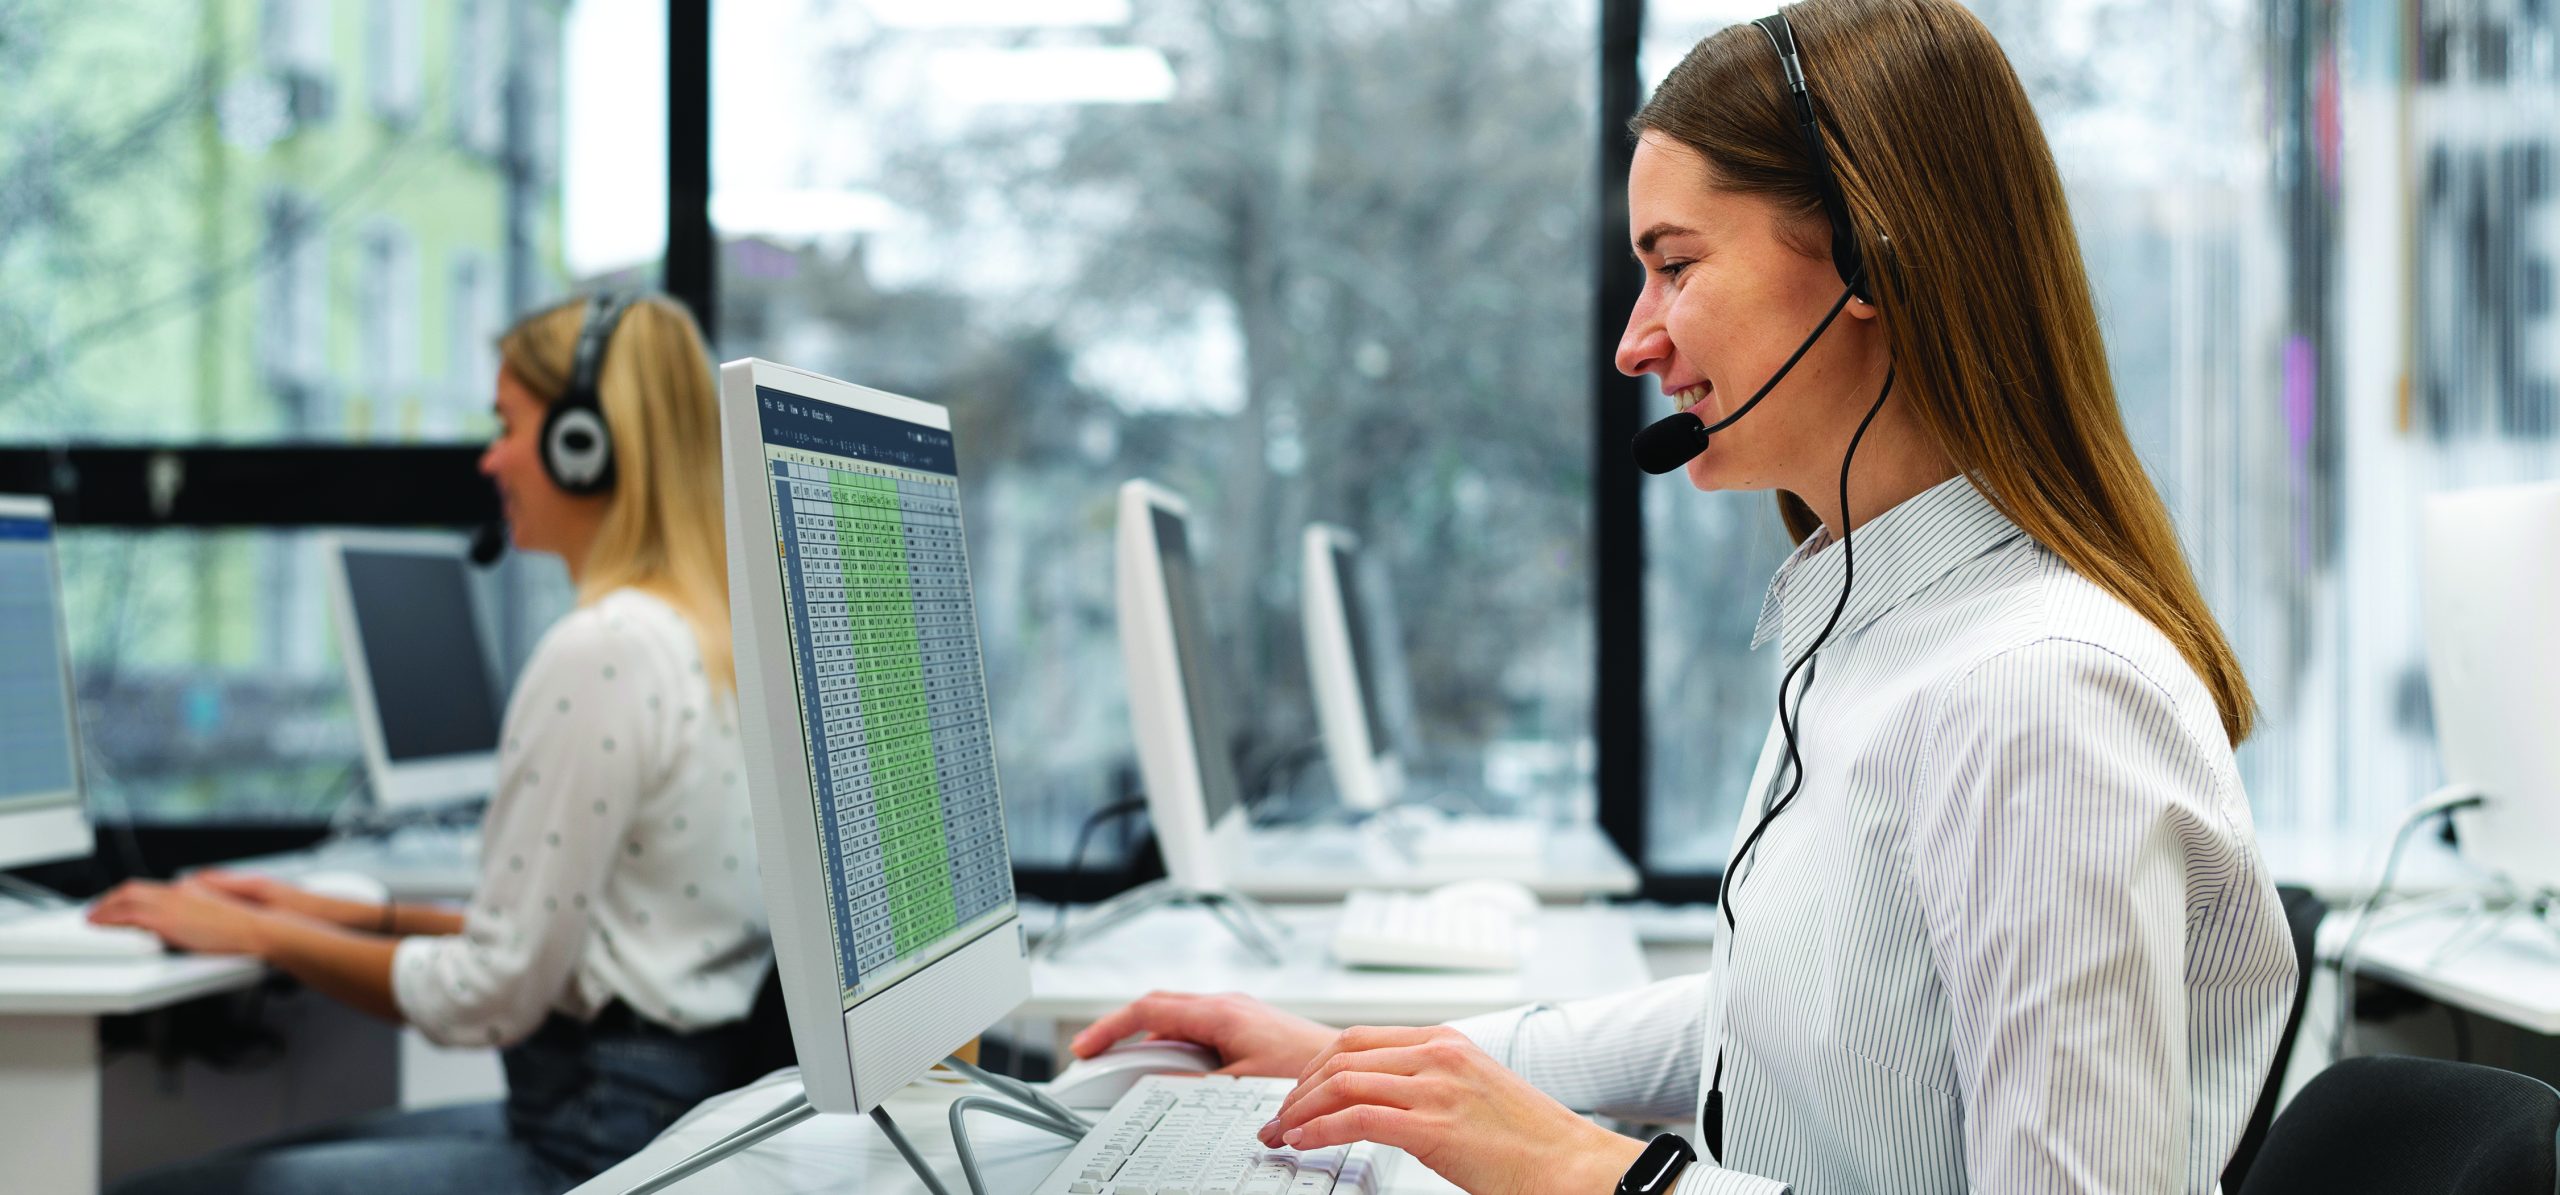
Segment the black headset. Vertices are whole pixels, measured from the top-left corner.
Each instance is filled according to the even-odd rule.
[[[1708,433],[1730,424],[1766,396],[1818,339],[1852,297],[1872,303],[1870,282],[1844,198],[1830,164],[1792,28],[1783,11],[1754,21],[1776,49],[1813,165],[1817,188],[1832,230],[1831,257],[1846,289],[1817,328],[1751,400],[1714,427],[1679,428],[1679,434],[1696,438],[1689,456],[1703,450]],[[1727,925],[1726,959],[1730,962],[1735,925],[1733,893],[1759,841],[1772,822],[1796,800],[1805,780],[1797,723],[1816,670],[1815,657],[1839,625],[1854,584],[1854,538],[1844,531],[1839,546],[1844,556],[1841,589],[1824,627],[1785,672],[1779,688],[1778,717],[1787,752],[1784,766],[1790,780],[1782,795],[1768,802],[1728,865],[1719,885],[1718,903]],[[1700,1117],[1707,1151],[1721,1162],[1725,1159],[1721,1081],[1724,1057],[1720,1048]],[[1839,495],[1843,521],[1848,522],[1848,479],[1857,447],[1891,393],[1894,374],[1890,363],[1881,390],[1853,435],[1841,464]],[[1792,708],[1788,700],[1790,688],[1796,692]]]
[[[570,379],[564,393],[548,408],[541,430],[541,457],[547,476],[564,491],[574,495],[592,495],[609,491],[615,482],[616,466],[611,438],[597,389],[605,354],[615,329],[635,300],[631,295],[606,292],[591,297],[575,348]]]
[[[1831,166],[1791,25],[1783,10],[1752,22],[1765,34],[1780,57],[1785,80],[1813,164],[1817,189],[1832,231],[1831,256],[1839,275],[1852,294],[1862,301],[1873,302],[1865,274],[1863,255],[1856,238],[1845,199]]]

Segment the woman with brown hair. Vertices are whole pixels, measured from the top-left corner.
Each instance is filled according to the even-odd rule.
[[[193,952],[253,955],[352,1006],[415,1027],[440,1045],[500,1047],[509,1089],[504,1103],[371,1117],[119,1184],[119,1195],[544,1192],[566,1190],[640,1148],[693,1104],[751,1078],[760,1058],[745,1022],[772,959],[744,794],[732,675],[715,383],[707,351],[688,311],[665,297],[603,296],[561,304],[525,318],[501,338],[494,407],[501,428],[480,463],[498,489],[516,547],[561,556],[578,591],[578,606],[547,631],[516,682],[502,727],[498,782],[482,826],[480,883],[467,909],[338,900],[263,876],[202,873],[174,885],[127,883],[98,902],[92,919],[144,927]]]
[[[1650,469],[1684,466],[1698,489],[1772,489],[1800,545],[1772,583],[1758,634],[1783,652],[1777,716],[1736,830],[1713,971],[1575,1005],[1531,1007],[1436,1028],[1325,1028],[1237,996],[1154,995],[1105,1018],[1073,1043],[1083,1055],[1136,1031],[1207,1043],[1232,1071],[1300,1078],[1264,1138],[1307,1150],[1363,1138],[1401,1147],[1470,1192],[1960,1193],[1981,1191],[2212,1192],[2263,1085],[2294,989],[2288,930],[2258,850],[2232,754],[2253,716],[2246,681],[2182,559],[2164,508],[2126,439],[2059,177],[2028,100],[1995,40],[1956,0],[1811,0],[1701,41],[1639,114],[1628,188],[1631,243],[1648,276],[1617,353],[1622,371],[1655,375],[1679,412],[1638,442]],[[1573,1109],[1692,1125],[1648,1145],[1599,1129]]]

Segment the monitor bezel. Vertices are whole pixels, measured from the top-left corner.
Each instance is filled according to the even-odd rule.
[[[13,800],[13,808],[0,812],[0,867],[15,867],[85,858],[94,852],[95,837],[85,811],[85,761],[79,722],[78,700],[68,631],[66,603],[61,584],[58,528],[49,496],[0,494],[0,519],[38,519],[47,525],[45,548],[52,601],[59,680],[65,698],[66,738],[72,756],[68,789],[21,795]]]
[[[1396,743],[1374,741],[1370,731],[1371,695],[1360,685],[1356,643],[1350,621],[1354,613],[1341,601],[1344,584],[1361,584],[1360,577],[1342,578],[1335,556],[1337,549],[1357,554],[1362,547],[1358,536],[1343,527],[1313,522],[1303,530],[1301,603],[1304,645],[1321,740],[1342,806],[1358,813],[1375,812],[1394,802],[1403,793],[1404,771]],[[1383,661],[1368,661],[1376,676]],[[1372,644],[1373,650],[1384,650],[1390,645]]]
[[[2421,598],[2428,679],[2438,749],[2446,782],[2475,788],[2484,800],[2478,806],[2455,815],[2462,857],[2527,891],[2560,891],[2560,766],[2550,749],[2550,729],[2560,709],[2560,623],[2548,617],[2549,596],[2560,583],[2560,556],[2520,549],[2520,545],[2560,543],[2560,481],[2459,490],[2429,496],[2422,509]]]
[[[747,787],[779,980],[809,1102],[822,1113],[865,1113],[1006,1016],[1029,995],[1029,967],[1018,907],[968,942],[845,1009],[810,763],[799,730],[801,716],[782,586],[779,530],[774,523],[757,401],[761,387],[947,431],[951,425],[946,408],[760,359],[725,362],[719,369],[721,449],[733,644]]]
[[[1142,478],[1123,483],[1118,500],[1116,543],[1117,618],[1127,683],[1130,716],[1148,810],[1168,878],[1178,887],[1206,893],[1227,889],[1232,862],[1242,857],[1248,833],[1245,794],[1213,824],[1209,822],[1201,773],[1201,748],[1192,725],[1155,524],[1155,514],[1166,513],[1190,526],[1189,503],[1169,489]]]
[[[486,751],[461,752],[400,761],[390,759],[371,667],[365,652],[347,559],[350,552],[417,556],[452,560],[464,576],[469,589],[468,537],[450,533],[398,531],[345,531],[321,537],[327,558],[331,610],[374,804],[382,810],[400,810],[480,799],[494,794],[498,772],[498,746],[503,737],[503,691],[492,691],[490,698],[501,732]],[[487,637],[476,605],[467,612],[477,649],[487,663]]]

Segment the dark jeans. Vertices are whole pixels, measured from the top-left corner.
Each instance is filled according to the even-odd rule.
[[[113,1188],[121,1195],[557,1195],[636,1152],[694,1104],[750,1080],[736,1025],[684,1035],[641,1021],[616,1004],[588,1025],[553,1016],[531,1038],[502,1052],[509,1093],[504,1103],[367,1115],[305,1133],[128,1178]]]

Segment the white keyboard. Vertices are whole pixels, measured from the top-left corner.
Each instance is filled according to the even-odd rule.
[[[1411,850],[1417,864],[1467,866],[1534,865],[1542,859],[1547,827],[1525,818],[1459,817],[1426,827],[1414,835]]]
[[[1255,1133],[1274,1116],[1293,1083],[1287,1079],[1160,1075],[1143,1078],[1125,1094],[1035,1191],[1036,1195],[1374,1195],[1384,1188],[1381,1148],[1367,1143],[1308,1152],[1262,1147]]]
[[[127,926],[97,926],[86,921],[87,905],[9,914],[0,923],[0,960],[149,958],[161,956],[165,949],[160,939],[149,931]]]
[[[1525,932],[1511,912],[1482,902],[1446,900],[1421,893],[1358,891],[1348,894],[1330,946],[1336,959],[1345,965],[1425,969],[1516,970],[1520,966]]]

